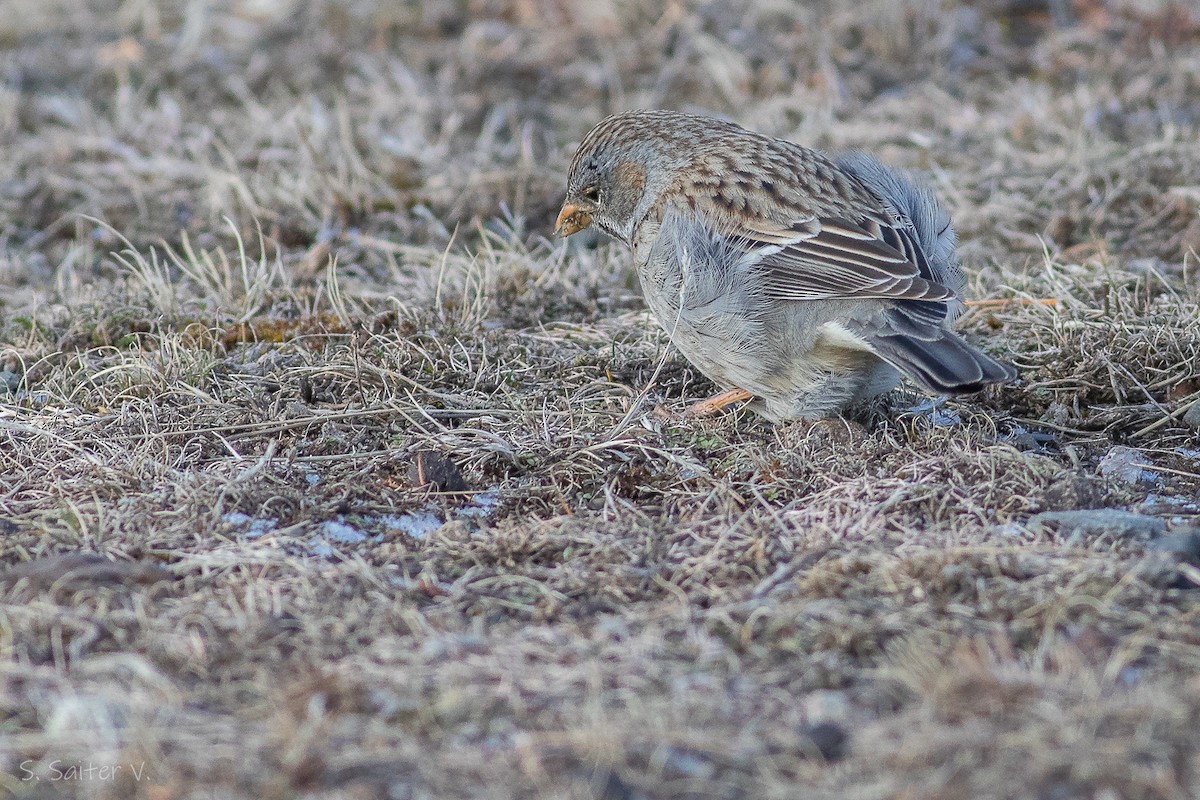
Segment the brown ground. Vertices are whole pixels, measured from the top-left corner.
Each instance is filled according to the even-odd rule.
[[[7,0],[0,33],[0,796],[116,798],[824,798],[1113,800],[1200,797],[1200,544],[1190,535],[1200,493],[1200,12],[1162,0],[856,0],[740,4],[619,0],[213,0]],[[824,149],[860,147],[928,175],[953,209],[977,306],[961,323],[970,338],[1021,367],[1020,384],[930,409],[912,394],[863,422],[773,427],[747,413],[701,422],[668,415],[711,390],[648,320],[624,251],[607,243],[548,240],[574,143],[607,112],[632,107],[702,109]],[[1120,508],[1091,522],[1036,513]]]

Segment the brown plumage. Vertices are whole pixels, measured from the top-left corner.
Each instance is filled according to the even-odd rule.
[[[1015,371],[968,344],[948,327],[961,308],[962,278],[948,216],[931,191],[861,153],[833,157],[718,120],[662,111],[618,114],[601,122],[584,138],[572,164],[558,230],[567,236],[592,224],[630,245],[648,305],[686,358],[728,392],[699,407],[703,412],[748,396],[757,410],[774,420],[825,417],[896,386],[902,374],[932,393],[963,393],[1015,379]]]

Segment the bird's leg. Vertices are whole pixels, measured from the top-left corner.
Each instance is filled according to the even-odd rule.
[[[704,400],[695,403],[688,409],[687,416],[700,417],[708,416],[718,413],[730,404],[750,399],[753,395],[742,389],[732,389],[720,393]]]

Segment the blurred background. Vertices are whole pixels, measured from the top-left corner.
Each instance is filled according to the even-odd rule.
[[[117,246],[113,231],[81,237],[81,213],[105,222],[137,245],[186,233],[201,248],[229,237],[228,216],[253,249],[259,243],[255,225],[298,273],[323,268],[331,249],[351,276],[383,278],[389,243],[444,246],[456,226],[505,217],[525,236],[546,235],[561,198],[565,169],[581,135],[609,112],[636,107],[665,107],[725,116],[752,128],[824,149],[863,147],[898,165],[930,171],[953,209],[970,255],[984,268],[988,258],[1041,249],[1037,236],[1060,248],[1103,241],[1116,248],[1137,242],[1140,255],[1176,260],[1200,242],[1196,210],[1197,166],[1163,149],[1194,136],[1200,112],[1200,12],[1171,0],[821,0],[817,2],[639,2],[616,0],[440,0],[395,2],[307,0],[5,0],[0,20],[0,286],[46,285],[66,263],[90,276],[101,260],[78,245]],[[1127,160],[1131,151],[1148,142],[1156,149]]]

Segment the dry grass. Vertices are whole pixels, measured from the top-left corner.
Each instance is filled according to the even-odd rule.
[[[1200,433],[1184,418],[1200,397],[1200,14],[1164,0],[765,2],[736,15],[722,4],[555,0],[100,2],[10,0],[0,36],[0,796],[112,798],[818,798],[1180,800],[1200,795],[1200,554],[1186,532],[1200,517]],[[548,240],[573,142],[608,111],[637,106],[700,108],[823,148],[859,147],[928,174],[953,208],[978,305],[962,323],[971,338],[1021,366],[1019,385],[936,407],[903,392],[871,417],[820,426],[771,426],[747,414],[690,422],[675,413],[710,389],[648,320],[624,252],[605,243]],[[1082,509],[1138,511],[1147,534],[1038,514]]]

